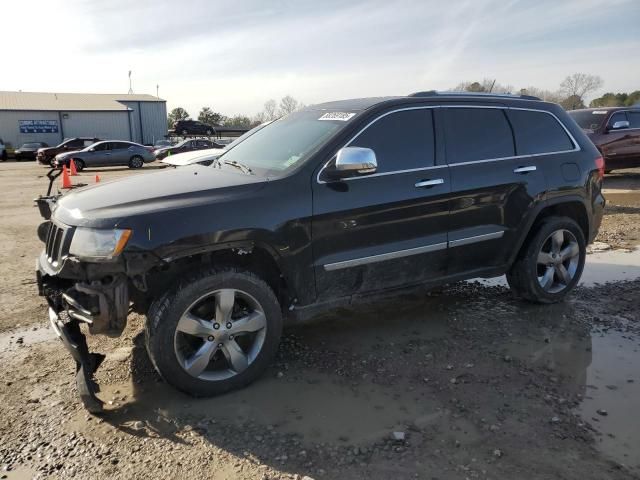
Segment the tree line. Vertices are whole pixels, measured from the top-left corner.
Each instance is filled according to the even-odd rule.
[[[546,101],[557,103],[567,110],[587,108],[586,97],[603,87],[604,82],[600,76],[581,73],[575,73],[566,77],[560,84],[558,90],[546,90],[531,86],[524,88],[517,89],[510,85],[499,84],[495,79],[485,79],[481,81],[462,82],[450,90],[457,91],[503,93],[518,93],[522,95],[530,95],[538,97]],[[640,103],[640,89],[630,93],[606,93],[600,97],[594,99],[587,105],[591,107],[601,107],[630,106]]]
[[[300,102],[288,94],[280,100],[279,104],[273,99],[266,101],[264,105],[263,110],[251,117],[244,115],[227,116],[218,112],[213,111],[210,107],[203,107],[198,114],[197,120],[203,123],[214,127],[221,126],[243,128],[251,128],[267,121],[271,121],[303,108],[304,104]],[[190,115],[183,107],[175,107],[168,115],[168,126],[171,130],[177,121],[191,119]]]
[[[495,79],[484,79],[480,81],[464,81],[453,87],[450,91],[460,91],[486,93],[514,93],[535,96],[547,101],[557,103],[567,110],[586,108],[586,97],[603,87],[604,82],[600,76],[581,73],[575,73],[566,77],[560,84],[557,90],[541,89],[533,86],[517,89],[510,85],[499,84]],[[208,125],[247,128],[251,128],[263,122],[271,121],[303,108],[304,104],[287,94],[278,104],[273,98],[265,102],[263,110],[251,117],[246,115],[227,116],[221,113],[213,111],[210,107],[203,107],[198,114],[197,120]],[[589,107],[599,107],[632,106],[640,103],[640,89],[629,93],[617,93],[609,92],[590,101]],[[189,114],[183,107],[176,107],[168,114],[168,126],[172,129],[176,121],[191,119]]]

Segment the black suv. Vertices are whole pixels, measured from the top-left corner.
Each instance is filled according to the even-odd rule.
[[[203,123],[199,121],[193,120],[180,120],[175,123],[174,128],[175,134],[180,135],[213,135],[216,131],[215,127]]]
[[[416,284],[439,285],[465,279],[505,274],[516,296],[543,304],[560,301],[578,282],[585,263],[585,247],[597,234],[605,202],[601,192],[604,164],[597,149],[561,107],[529,97],[440,94],[427,91],[405,97],[348,100],[312,106],[274,122],[232,148],[210,167],[195,165],[93,186],[58,198],[51,219],[39,228],[46,246],[38,261],[39,292],[48,298],[50,321],[78,362],[78,388],[88,409],[101,409],[90,378],[96,363],[78,326],[85,323],[92,334],[120,335],[130,309],[147,315],[146,344],[151,360],[166,382],[197,396],[217,394],[248,384],[262,373],[277,351],[284,316],[297,320],[356,296]]]

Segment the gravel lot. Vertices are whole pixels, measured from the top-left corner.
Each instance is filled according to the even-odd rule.
[[[0,163],[3,190],[0,194],[4,223],[0,261],[0,362],[3,374],[0,392],[0,477],[5,478],[240,478],[386,479],[390,478],[459,479],[604,479],[640,478],[640,422],[636,413],[640,391],[640,279],[599,284],[585,283],[563,305],[539,306],[516,302],[504,286],[473,282],[459,283],[431,293],[418,288],[383,298],[364,299],[349,308],[330,311],[308,324],[288,327],[277,360],[262,379],[243,390],[212,399],[195,399],[176,392],[156,377],[142,345],[142,317],[133,317],[121,339],[93,338],[91,348],[108,355],[97,376],[108,411],[101,417],[91,417],[80,407],[73,388],[73,363],[47,326],[44,304],[35,291],[33,264],[41,245],[34,234],[40,218],[31,200],[46,189],[45,168],[30,164]],[[631,278],[640,264],[637,253],[619,252],[640,245],[640,170],[606,176],[608,205],[597,249],[605,251],[588,257],[593,278],[609,279]],[[80,180],[90,184],[97,172],[103,180],[153,170],[153,164],[135,172],[125,169],[81,173]]]

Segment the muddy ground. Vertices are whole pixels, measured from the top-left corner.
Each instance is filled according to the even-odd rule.
[[[640,244],[640,170],[606,176],[608,206],[600,236],[599,252],[589,255],[585,281],[565,304],[549,306],[528,305],[514,300],[501,281],[459,283],[434,292],[416,289],[381,298],[364,299],[347,309],[331,310],[310,324],[288,327],[277,360],[260,380],[246,389],[213,399],[193,399],[160,382],[142,348],[142,317],[133,317],[122,339],[92,338],[93,348],[108,355],[97,376],[108,411],[101,417],[91,417],[78,404],[73,387],[73,363],[46,325],[46,312],[33,283],[34,258],[41,247],[33,232],[40,218],[30,201],[44,189],[43,169],[32,164],[0,163],[2,219],[0,265],[0,361],[0,478],[241,478],[337,478],[512,479],[516,478],[565,479],[640,478],[640,421],[636,411],[640,397],[640,279],[640,254],[625,252]],[[99,172],[102,180],[149,171],[147,166],[138,173],[123,169]],[[82,182],[92,181],[96,172],[82,173]]]

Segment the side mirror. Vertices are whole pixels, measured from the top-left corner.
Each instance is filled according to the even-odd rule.
[[[93,147],[89,149],[89,152],[94,152],[95,151],[95,147],[94,149]]]
[[[375,153],[372,149],[359,147],[345,147],[338,151],[335,164],[334,176],[339,177],[345,177],[351,174],[368,174],[375,173],[377,169],[377,162]]]
[[[626,129],[630,127],[629,121],[623,120],[625,121],[617,121],[611,126],[610,130],[615,130]]]

